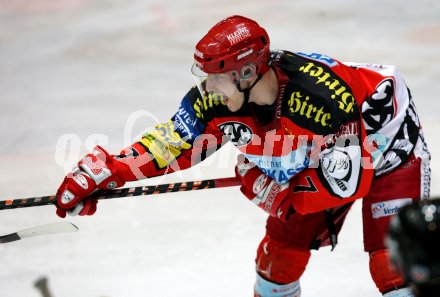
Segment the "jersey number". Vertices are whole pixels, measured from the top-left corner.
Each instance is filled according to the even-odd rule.
[[[317,189],[312,180],[310,176],[306,176],[306,178],[305,178],[308,184],[306,185],[295,185],[293,192],[317,192]]]

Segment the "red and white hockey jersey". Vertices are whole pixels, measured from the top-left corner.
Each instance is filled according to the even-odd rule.
[[[341,205],[364,196],[368,193],[372,178],[387,173],[405,162],[416,146],[426,149],[417,114],[409,91],[403,79],[394,66],[366,64],[342,63],[322,54],[275,51],[272,55],[271,67],[278,77],[278,95],[274,106],[259,106],[253,103],[245,103],[237,112],[231,112],[222,101],[210,96],[202,96],[195,86],[184,97],[176,114],[167,122],[158,126],[124,151],[118,159],[123,178],[128,181],[159,175],[187,168],[201,161],[229,140],[266,174],[281,183],[291,183],[292,203],[296,211],[305,214]]]

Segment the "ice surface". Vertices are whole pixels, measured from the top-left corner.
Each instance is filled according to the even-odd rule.
[[[433,194],[439,194],[439,142],[436,131],[439,127],[440,85],[439,51],[440,47],[440,3],[434,0],[404,1],[326,1],[322,0],[308,1],[210,1],[190,0],[174,1],[58,0],[0,0],[0,200],[53,194],[68,168],[97,141],[116,154],[129,141],[124,139],[124,129],[132,130],[125,138],[135,137],[154,121],[150,118],[133,117],[133,113],[153,114],[161,121],[167,120],[175,111],[181,98],[193,83],[190,71],[194,44],[217,20],[232,14],[243,14],[255,19],[268,29],[273,48],[325,53],[340,60],[398,65],[412,91],[433,156]],[[241,197],[237,188],[231,188],[106,201],[100,203],[98,212],[94,217],[70,219],[81,229],[78,233],[37,237],[0,246],[0,297],[36,297],[41,295],[32,285],[41,275],[47,275],[54,297],[223,296],[251,296],[254,279],[253,261],[256,248],[264,232],[265,214]],[[369,277],[367,255],[363,252],[360,206],[356,203],[340,236],[340,243],[333,253],[326,249],[315,252],[302,280],[303,296],[358,296],[369,297],[380,296]],[[3,210],[0,217],[0,234],[6,234],[36,225],[59,221],[52,206],[31,209]],[[226,146],[216,158],[207,160],[207,164],[175,176],[168,176],[165,181],[190,180],[194,178],[231,176],[235,150]],[[55,154],[62,151],[65,134],[75,135],[69,155]]]

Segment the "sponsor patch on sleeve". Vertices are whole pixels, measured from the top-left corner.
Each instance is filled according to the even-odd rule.
[[[179,133],[176,133],[173,123],[170,120],[168,123],[157,125],[154,130],[144,135],[140,142],[143,145],[147,148],[154,158],[154,161],[160,170],[161,169],[165,168],[181,155],[183,150],[191,149],[192,145],[184,140]]]
[[[176,132],[183,138],[189,140],[193,140],[200,135],[203,128],[203,124],[196,116],[194,110],[191,105],[187,97],[185,97],[182,102],[176,114],[172,118],[174,125],[175,132]]]
[[[338,65],[338,62],[330,57],[326,55],[317,53],[310,53],[300,52],[296,52],[296,54],[325,64],[331,67]]]

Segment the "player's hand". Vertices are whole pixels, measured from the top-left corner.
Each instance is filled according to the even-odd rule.
[[[98,189],[112,189],[124,185],[124,182],[118,175],[114,157],[110,155],[100,146],[96,146],[91,154],[86,155],[83,159],[79,161],[77,166],[67,175],[56,193],[56,199],[57,215],[63,218],[68,214],[71,215],[92,215],[96,212],[97,200],[87,197]]]
[[[281,184],[278,183],[270,177],[266,175],[253,163],[246,159],[244,155],[239,155],[237,164],[235,169],[236,177],[241,180],[242,184],[240,190],[247,198],[272,216],[276,217],[283,221],[286,221],[289,215],[293,212],[288,197],[289,184],[288,182]]]

